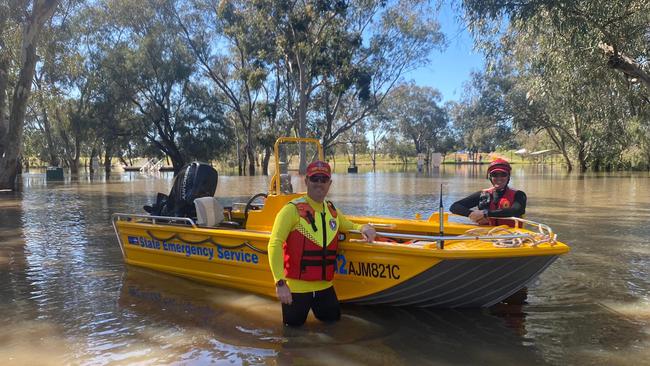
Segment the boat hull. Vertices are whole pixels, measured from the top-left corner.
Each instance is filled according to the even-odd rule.
[[[383,304],[403,306],[454,308],[466,308],[489,307],[507,298],[528,285],[557,258],[552,256],[486,259],[445,260],[441,262],[406,282],[375,294],[353,299],[355,303],[372,305]]]

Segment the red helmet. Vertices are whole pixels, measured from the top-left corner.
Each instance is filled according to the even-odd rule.
[[[490,175],[493,172],[500,171],[510,175],[511,169],[511,168],[510,164],[506,160],[499,158],[490,163],[487,170],[487,174],[488,180]]]

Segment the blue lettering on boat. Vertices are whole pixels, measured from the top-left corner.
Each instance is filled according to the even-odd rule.
[[[224,248],[220,246],[217,246],[217,258],[224,260],[240,262],[258,264],[259,262],[259,258],[257,254],[244,252],[243,250],[232,250]]]
[[[214,256],[214,248],[196,245],[193,245],[180,242],[174,242],[163,240],[164,241],[154,240],[149,238],[141,237],[128,236],[128,244],[148,249],[162,250],[177,253],[183,253],[186,257],[195,256],[200,256],[205,257],[209,260],[213,260]]]

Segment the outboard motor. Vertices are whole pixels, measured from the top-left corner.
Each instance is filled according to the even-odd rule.
[[[194,200],[201,197],[213,197],[217,188],[218,174],[216,170],[210,165],[205,163],[193,162],[182,167],[180,171],[175,177],[169,196],[159,193],[153,206],[144,206],[145,211],[152,215],[161,216],[185,217],[196,218],[196,212]]]

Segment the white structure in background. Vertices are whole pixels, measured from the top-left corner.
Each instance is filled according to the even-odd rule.
[[[424,153],[419,153],[418,155],[417,166],[417,170],[418,172],[422,172],[423,170],[425,155]]]
[[[94,172],[97,172],[99,169],[99,161],[98,157],[92,157],[91,162],[91,167]]]
[[[152,158],[147,161],[140,169],[141,174],[142,173],[154,173],[159,172],[164,163],[164,159],[165,158],[161,159]]]
[[[431,163],[433,168],[438,168],[441,166],[442,162],[442,154],[440,153],[432,153],[431,158]]]

